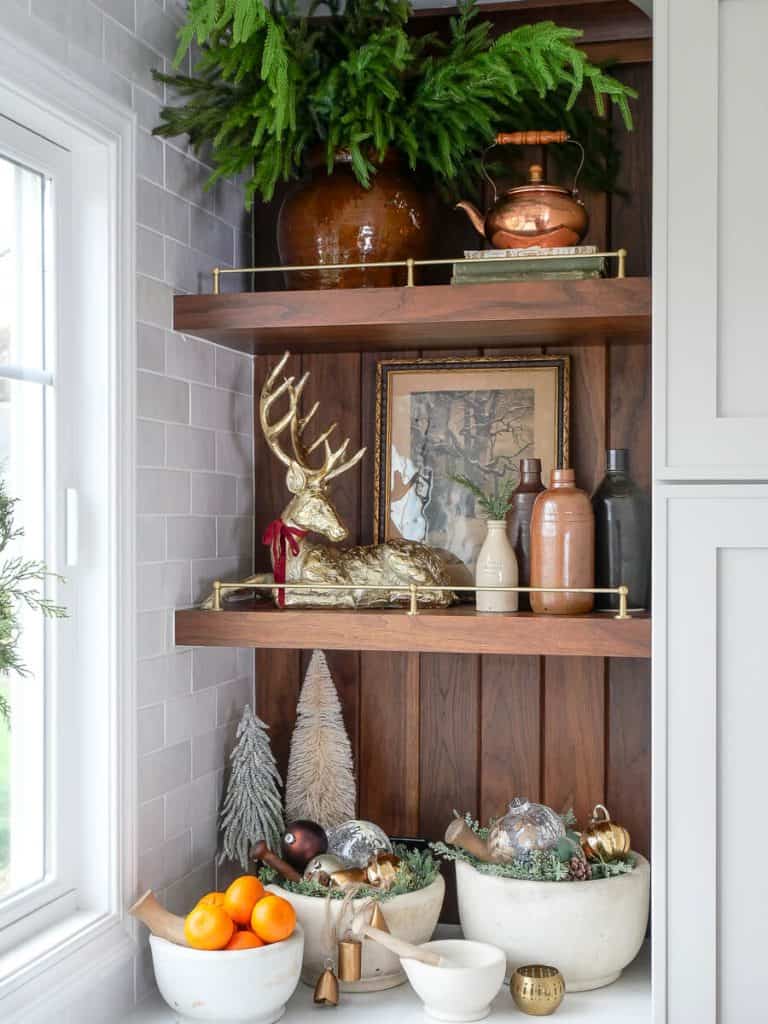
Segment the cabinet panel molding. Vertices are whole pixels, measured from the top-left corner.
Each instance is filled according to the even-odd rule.
[[[654,981],[657,1023],[695,1020],[701,1024],[754,1024],[765,1019],[763,979],[768,923],[758,908],[768,904],[768,880],[749,868],[750,851],[765,849],[768,827],[761,812],[758,780],[763,776],[765,720],[768,716],[768,693],[761,635],[764,631],[764,581],[768,566],[768,486],[715,486],[659,487],[656,496],[656,538],[654,697]]]
[[[764,123],[768,109],[768,86],[753,70],[762,63],[758,48],[768,31],[768,7],[763,0],[658,0],[656,7],[654,214],[655,476],[660,479],[721,480],[768,480],[768,348],[763,344],[768,313],[768,290],[764,286],[764,236],[767,221],[744,168],[760,167],[768,156],[768,140],[754,126]]]

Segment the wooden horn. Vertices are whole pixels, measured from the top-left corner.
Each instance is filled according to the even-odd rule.
[[[261,861],[276,871],[284,878],[288,881],[295,882],[301,881],[302,876],[290,865],[268,848],[264,840],[260,840],[251,849],[250,853],[251,859]]]
[[[152,934],[178,945],[189,946],[184,933],[184,927],[185,919],[170,912],[158,901],[152,890],[147,890],[127,912],[146,925]]]
[[[445,837],[445,843],[460,847],[481,861],[491,863],[492,859],[489,855],[486,843],[460,818],[456,818],[451,822],[446,830]]]

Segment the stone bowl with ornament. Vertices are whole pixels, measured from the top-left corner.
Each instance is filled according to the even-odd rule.
[[[390,934],[416,945],[430,941],[437,924],[444,899],[445,883],[439,872],[434,881],[424,888],[391,897],[379,903]],[[328,918],[336,925],[342,912],[343,900],[298,894],[276,884],[267,887],[292,903],[304,933],[304,956],[301,979],[306,984],[313,987],[326,966]],[[399,957],[382,946],[369,940],[363,940],[361,978],[357,981],[339,982],[341,992],[375,992],[399,986],[407,981]],[[372,913],[371,899],[362,898],[350,900],[351,908],[344,911],[343,928],[350,927],[353,914],[365,916],[363,923],[368,924]]]
[[[585,832],[568,834],[562,818],[546,806],[518,798],[510,802],[508,814],[490,828],[485,839],[462,818],[450,823],[445,841],[464,850],[475,860],[457,859],[456,878],[460,922],[466,939],[495,943],[505,951],[509,976],[525,964],[550,964],[557,967],[565,979],[567,991],[585,991],[611,984],[637,955],[645,937],[649,911],[650,867],[646,859],[630,850],[629,831],[611,820],[606,809],[598,804]],[[495,869],[529,863],[534,851],[553,855],[557,865],[567,857],[571,878],[547,880],[506,876]],[[596,869],[631,857],[632,863],[624,873],[594,878]],[[560,854],[561,843],[568,852]]]
[[[520,880],[483,873],[465,861],[456,861],[456,877],[460,923],[466,939],[496,944],[505,951],[509,977],[518,967],[532,963],[555,965],[564,977],[568,992],[596,989],[613,983],[638,954],[645,937],[649,913],[650,865],[644,857],[635,853],[635,868],[630,873],[608,878],[577,882]]]

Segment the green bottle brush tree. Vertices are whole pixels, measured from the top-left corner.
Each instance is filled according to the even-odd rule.
[[[357,182],[368,188],[378,161],[391,146],[404,154],[411,169],[446,196],[478,185],[480,157],[499,131],[564,128],[585,145],[587,157],[583,180],[599,188],[611,187],[617,164],[606,113],[608,105],[616,104],[628,129],[632,125],[629,101],[636,93],[593,63],[575,44],[582,32],[546,21],[524,26],[493,39],[491,23],[479,18],[475,0],[460,0],[446,37],[409,35],[410,2],[400,0],[318,0],[300,17],[292,0],[189,0],[186,24],[181,28],[176,67],[195,43],[200,48],[192,74],[157,75],[184,103],[164,108],[155,134],[170,137],[187,134],[196,151],[209,147],[215,168],[208,183],[245,172],[247,205],[257,194],[266,201],[272,198],[277,183],[299,177],[305,152],[318,144],[324,146],[329,173],[337,150],[348,150]],[[594,110],[576,101],[588,89],[593,94]],[[564,146],[553,157],[567,163],[573,147]]]

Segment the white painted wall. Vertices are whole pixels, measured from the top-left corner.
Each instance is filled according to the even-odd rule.
[[[241,190],[235,182],[221,182],[212,194],[202,192],[207,170],[178,140],[167,143],[150,136],[163,100],[163,88],[151,80],[150,67],[167,68],[174,50],[179,4],[172,0],[114,0],[4,0],[0,5],[0,27],[136,112],[139,118],[137,213],[138,422],[124,427],[138,432],[137,600],[138,864],[140,886],[156,888],[172,910],[182,911],[202,892],[213,888],[217,804],[235,720],[254,692],[251,653],[227,649],[177,650],[173,643],[173,608],[196,601],[213,578],[248,573],[253,557],[251,360],[171,331],[171,295],[178,291],[196,291],[210,287],[204,276],[214,264],[239,265],[250,262],[250,241]],[[144,994],[152,976],[144,953],[130,975],[100,980],[99,998],[70,1019],[114,1020],[122,1003]],[[93,1015],[100,1004],[105,1016]]]

